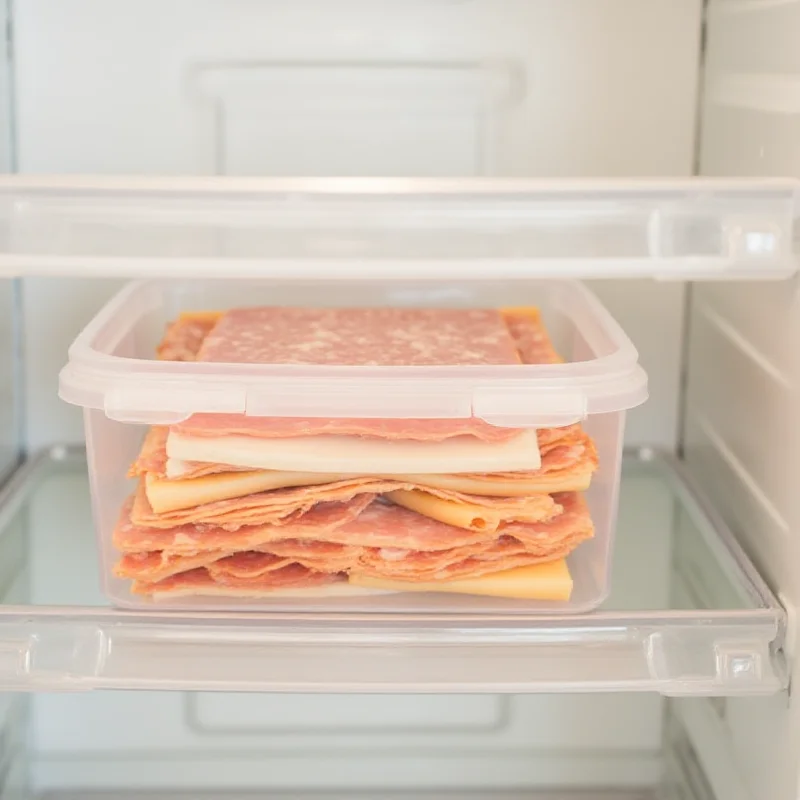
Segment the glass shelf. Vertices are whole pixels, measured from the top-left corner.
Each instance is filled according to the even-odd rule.
[[[786,615],[724,525],[691,490],[677,462],[649,450],[626,455],[612,597],[600,611],[584,615],[549,617],[479,617],[425,614],[326,614],[135,612],[110,608],[100,593],[84,453],[78,449],[55,447],[27,462],[0,494],[0,690],[74,691],[101,688],[125,689],[374,692],[565,692],[650,691],[672,696],[775,694],[788,684],[782,648]]]

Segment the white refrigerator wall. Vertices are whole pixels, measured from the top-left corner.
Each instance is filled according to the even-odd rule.
[[[13,467],[18,456],[20,424],[16,400],[15,383],[18,377],[17,368],[17,354],[15,346],[17,315],[17,285],[11,281],[0,281],[0,479]],[[11,56],[8,38],[1,32],[6,31],[10,16],[10,7],[6,0],[0,0],[0,173],[10,172],[13,168],[13,154],[12,149],[13,131],[12,74],[10,66]]]
[[[325,174],[625,176],[690,175],[693,162],[701,0],[267,0],[16,0],[14,11],[19,167],[22,172]],[[55,380],[70,341],[114,288],[106,283],[46,280],[28,280],[25,287],[25,343],[27,351],[27,438],[30,448],[83,437],[79,412],[57,401]],[[680,284],[608,283],[597,290],[632,336],[651,375],[653,401],[630,416],[629,441],[675,446],[684,291]]]
[[[693,168],[702,0],[148,0],[14,0],[18,166],[24,172],[215,174],[328,174],[618,176],[690,175]],[[105,765],[108,781],[158,779],[157,760],[140,769],[136,760],[168,746],[194,770],[207,763],[210,777],[244,768],[243,783],[273,777],[273,785],[374,785],[376,780],[402,786],[425,777],[429,785],[598,783],[636,784],[657,779],[661,702],[656,698],[459,698],[415,699],[328,698],[320,708],[296,697],[243,700],[239,698],[129,694],[34,697],[34,748],[39,748],[42,785],[80,786],[86,762]],[[32,279],[24,284],[27,444],[30,449],[83,438],[79,414],[56,397],[56,379],[71,339],[116,287],[106,282]],[[652,400],[630,418],[628,442],[674,447],[677,439],[685,290],[681,284],[641,282],[602,283],[594,287],[635,340],[651,379]],[[59,564],[54,561],[42,584],[58,580]],[[153,740],[156,720],[163,722],[165,742]],[[299,728],[287,736],[282,727],[289,723]],[[330,749],[333,733],[343,745]],[[117,763],[108,748],[124,753]]]
[[[695,286],[691,292],[688,344],[688,370],[684,439],[685,457],[693,474],[789,611],[789,651],[796,650],[797,610],[800,606],[800,491],[800,426],[798,420],[800,389],[800,280],[787,283],[754,285],[712,284]],[[761,175],[800,176],[800,9],[798,2],[743,2],[713,0],[709,6],[706,63],[701,122],[701,171],[709,175]],[[800,721],[796,692],[764,700],[731,700],[724,704],[719,731],[728,738],[743,782],[752,797],[797,797],[800,753]],[[792,681],[795,688],[800,677],[796,668]]]

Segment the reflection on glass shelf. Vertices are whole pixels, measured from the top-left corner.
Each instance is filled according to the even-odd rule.
[[[665,800],[657,790],[632,790],[610,791],[601,789],[597,791],[547,791],[543,792],[537,791],[459,791],[457,796],[462,800]],[[169,793],[159,792],[156,797],[150,792],[123,792],[80,793],[66,792],[48,793],[46,800],[185,800],[186,796],[183,792]],[[380,792],[381,800],[452,800],[452,791],[438,792],[419,792],[414,790],[406,792]],[[270,792],[269,797],[273,800],[349,800],[354,796],[350,792],[317,794],[296,793],[277,794]],[[253,793],[233,794],[227,792],[191,793],[192,800],[255,800]]]
[[[16,388],[20,385],[16,373],[19,364],[18,341],[18,331],[20,295],[19,281],[0,280],[0,481],[9,475],[20,460],[19,408]],[[2,78],[0,74],[0,129],[2,125]],[[2,158],[2,131],[0,130],[0,158]]]
[[[588,615],[463,617],[425,614],[325,614],[128,612],[110,608],[101,594],[83,453],[57,448],[28,465],[6,491],[0,512],[0,585],[5,591],[0,613],[0,688],[75,689],[101,687],[125,688],[238,689],[289,691],[485,691],[489,692],[650,690],[672,695],[765,693],[781,690],[787,681],[781,652],[784,613],[722,524],[709,516],[681,479],[679,468],[658,454],[629,455],[624,466],[612,596],[601,610]]]

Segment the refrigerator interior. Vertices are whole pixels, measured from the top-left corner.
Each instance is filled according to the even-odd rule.
[[[0,79],[0,158],[8,171],[106,174],[589,177],[800,174],[797,95],[800,4],[773,0],[639,0],[122,0],[9,0]],[[146,792],[215,790],[227,798],[235,791],[376,793],[474,791],[475,796],[573,798],[568,792],[591,790],[596,798],[665,796],[699,798],[793,797],[797,787],[800,718],[787,690],[756,697],[662,699],[650,693],[598,693],[599,681],[582,694],[446,693],[395,695],[317,694],[319,683],[296,695],[177,692],[199,665],[189,649],[158,661],[173,631],[165,630],[133,648],[142,658],[110,692],[5,694],[2,715],[3,798],[24,797],[27,791],[86,797],[87,789]],[[634,454],[650,449],[683,455],[689,474],[788,611],[787,638],[777,659],[767,636],[759,679],[792,665],[800,512],[792,480],[800,465],[800,427],[794,423],[800,376],[800,303],[795,279],[775,284],[594,281],[591,285],[632,338],[650,377],[651,401],[631,414],[625,437]],[[83,442],[80,414],[56,398],[57,377],[69,343],[119,284],[120,280],[31,277],[0,283],[0,375],[0,463],[8,472],[22,451],[43,457],[57,471],[10,522],[3,545],[20,547],[3,565],[25,564],[4,603],[101,608],[94,577],[95,559],[79,456],[67,446]],[[662,487],[662,500],[631,500],[621,508],[620,536],[632,547],[617,559],[617,611],[674,608],[689,556],[675,557],[674,502]],[[33,675],[98,679],[115,673],[96,663],[96,626],[89,625],[82,650],[51,618],[49,626],[10,633],[0,652],[7,674],[33,653]],[[162,679],[171,669],[176,692],[124,691],[136,669]],[[208,674],[217,677],[206,634],[198,651]],[[124,655],[126,623],[110,619],[112,628]],[[633,467],[625,491],[634,499],[637,477]],[[683,603],[705,612],[702,596]]]

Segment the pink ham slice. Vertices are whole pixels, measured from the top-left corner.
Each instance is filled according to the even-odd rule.
[[[499,442],[511,440],[520,433],[520,429],[495,427],[478,418],[450,419],[372,419],[257,417],[229,414],[205,414],[201,413],[173,426],[175,432],[194,437],[217,437],[233,435],[252,436],[262,438],[289,438],[301,436],[333,435],[340,436],[366,436],[391,440],[442,441],[458,436],[467,435],[489,442]]]
[[[318,503],[305,513],[297,513],[283,520],[283,525],[267,524],[238,527],[233,529],[211,523],[187,523],[164,529],[150,528],[136,524],[132,519],[133,497],[124,504],[113,534],[114,547],[124,552],[139,552],[162,550],[178,553],[195,553],[202,550],[222,550],[230,552],[251,549],[271,540],[286,538],[319,538],[320,531],[332,532],[345,523],[358,517],[373,501],[374,495],[361,494],[345,502]]]
[[[279,590],[316,588],[346,581],[346,576],[340,575],[314,572],[298,564],[290,564],[282,568],[265,572],[255,577],[238,577],[230,575],[213,575],[205,568],[197,568],[175,575],[156,583],[135,581],[132,587],[133,594],[150,595],[154,594],[167,595],[218,595],[255,597],[268,595]]]
[[[160,553],[126,554],[116,568],[116,574],[167,592],[173,577],[203,569],[210,580],[229,586],[259,585],[272,573],[281,573],[290,566],[300,566],[311,575],[360,575],[409,582],[443,581],[482,575],[562,558],[581,542],[593,535],[593,528],[585,503],[578,493],[559,498],[565,509],[563,514],[547,523],[507,525],[501,536],[488,541],[455,543],[451,538],[448,548],[423,550],[381,546],[336,545],[326,542],[295,540],[278,540],[259,549],[234,553],[213,550],[187,555]],[[436,536],[442,532],[428,530],[428,543],[444,541]],[[419,531],[409,535],[409,543],[419,543]],[[396,517],[405,517],[404,510],[387,508]],[[373,534],[378,540],[385,535],[377,526]],[[379,515],[371,515],[373,525],[380,525]],[[395,518],[390,524],[395,527],[402,521]]]
[[[540,523],[506,523],[495,533],[468,531],[420,516],[408,510],[377,501],[370,503],[360,514],[345,521],[332,509],[322,510],[318,507],[303,519],[283,526],[262,526],[242,530],[238,538],[211,528],[168,531],[157,538],[155,547],[151,533],[123,523],[116,531],[115,543],[127,551],[116,570],[118,576],[153,581],[186,570],[221,562],[236,563],[236,556],[251,564],[261,564],[258,570],[279,568],[292,561],[323,572],[357,572],[378,577],[396,577],[406,580],[428,580],[443,570],[470,559],[468,566],[460,568],[459,575],[477,575],[489,567],[484,563],[513,555],[525,558],[504,568],[560,558],[594,532],[586,504],[579,493],[564,493],[556,498],[564,512],[548,521]]]

